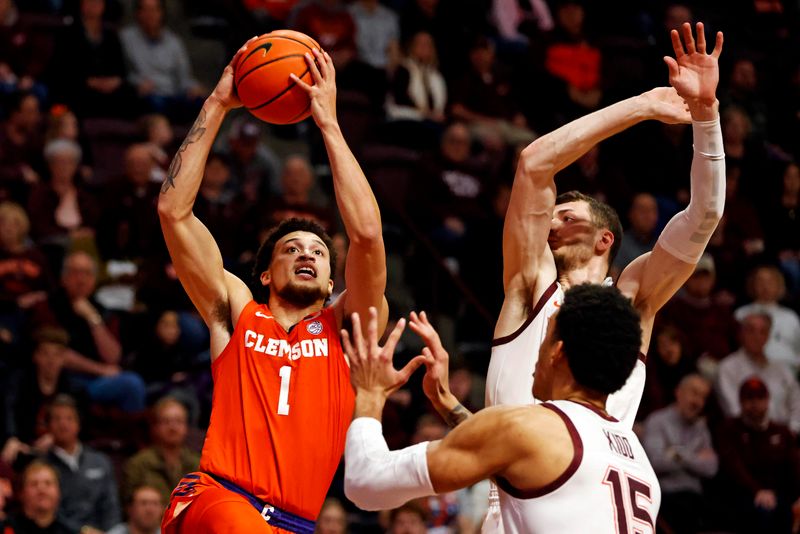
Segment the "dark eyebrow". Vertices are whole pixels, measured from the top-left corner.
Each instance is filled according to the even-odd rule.
[[[328,249],[327,245],[322,241],[318,239],[313,239],[314,242],[318,244],[323,246],[326,250]],[[283,245],[286,245],[292,242],[301,240],[297,237],[286,240]]]

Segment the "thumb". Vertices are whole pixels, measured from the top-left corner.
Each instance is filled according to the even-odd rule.
[[[664,56],[663,60],[668,67],[670,80],[679,75],[679,66],[675,59],[669,56]]]
[[[425,363],[427,358],[422,355],[418,355],[411,360],[405,367],[398,372],[399,381],[397,385],[401,385],[406,383],[412,374],[421,366]]]

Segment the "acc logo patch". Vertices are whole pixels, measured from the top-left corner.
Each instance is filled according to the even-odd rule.
[[[319,321],[314,321],[307,324],[306,328],[309,333],[313,335],[319,335],[323,330],[323,324]]]

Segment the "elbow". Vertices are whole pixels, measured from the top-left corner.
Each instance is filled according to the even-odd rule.
[[[550,182],[554,173],[551,159],[547,155],[549,151],[544,145],[547,141],[544,137],[538,139],[524,148],[520,154],[518,165],[517,173],[527,177],[538,185],[543,185]]]
[[[382,226],[379,220],[373,223],[360,225],[360,227],[352,231],[348,232],[348,238],[351,244],[361,247],[371,247],[382,243],[383,238],[382,231]]]
[[[159,218],[163,223],[174,222],[186,217],[188,214],[183,212],[186,210],[181,210],[172,200],[167,198],[163,195],[160,194],[157,207]]]
[[[376,511],[382,509],[376,505],[371,498],[375,496],[374,489],[370,487],[368,481],[363,477],[355,477],[346,472],[345,474],[344,489],[345,496],[359,508],[366,511]]]

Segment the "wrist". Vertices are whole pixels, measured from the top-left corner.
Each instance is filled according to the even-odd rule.
[[[380,421],[386,400],[386,396],[384,392],[380,391],[369,390],[356,388],[356,397],[354,414],[354,418],[361,417],[371,417]]]
[[[323,134],[324,135],[342,135],[340,127],[336,118],[334,117],[325,119],[318,121],[318,126]]]
[[[87,321],[90,327],[94,327],[99,326],[103,324],[103,320],[101,316],[99,314],[95,313],[86,317],[86,321]]]
[[[457,398],[448,391],[440,391],[438,395],[435,399],[430,399],[436,411],[441,414],[444,413],[448,413],[454,409],[460,404]]]
[[[207,97],[203,105],[203,109],[205,109],[207,113],[216,112],[224,114],[227,114],[230,108],[226,107],[222,100],[213,93]]]
[[[687,103],[693,121],[712,121],[719,118],[719,103],[717,99],[712,100],[689,100]]]

